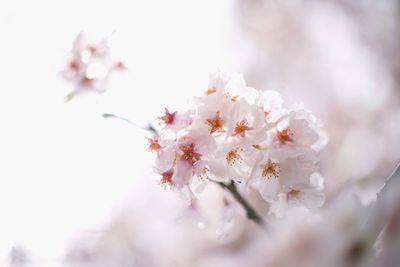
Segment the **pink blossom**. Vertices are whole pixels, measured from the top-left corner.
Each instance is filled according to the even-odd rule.
[[[112,59],[109,46],[106,39],[98,42],[91,42],[85,39],[87,38],[81,31],[75,39],[70,54],[69,59],[61,72],[61,76],[71,85],[72,91],[66,97],[66,102],[75,96],[82,93],[92,91],[100,93],[104,92],[107,88],[108,82],[112,73],[116,71],[121,71],[127,69],[123,62]]]

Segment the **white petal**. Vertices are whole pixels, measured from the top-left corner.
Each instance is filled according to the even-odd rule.
[[[189,164],[186,162],[182,160],[177,160],[177,161],[174,174],[172,178],[173,182],[179,187],[182,187],[189,184],[191,177],[192,179],[193,173],[193,167]]]
[[[304,207],[312,209],[313,208],[317,208],[322,206],[325,200],[325,196],[322,192],[310,187],[302,187],[304,188],[298,187],[300,188],[294,188],[293,191],[287,193],[287,197],[288,203],[291,206],[304,206]],[[294,191],[296,193],[290,193]]]
[[[176,155],[175,150],[171,147],[165,149],[160,152],[156,159],[155,166],[156,169],[161,173],[166,171],[172,168]]]
[[[280,191],[281,187],[279,182],[278,179],[274,178],[271,178],[269,179],[266,178],[261,181],[259,181],[258,185],[258,189],[260,193],[264,200],[268,201],[266,202],[271,202],[275,200],[279,191]]]

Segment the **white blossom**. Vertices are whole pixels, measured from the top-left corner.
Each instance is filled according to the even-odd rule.
[[[162,123],[159,136],[149,140],[151,149],[156,151],[155,171],[161,175],[160,183],[176,188],[188,188],[199,179],[206,182],[240,183],[250,190],[257,190],[265,201],[271,204],[270,213],[282,214],[288,207],[299,206],[314,208],[321,206],[324,199],[321,188],[312,183],[311,176],[318,171],[318,150],[312,147],[322,139],[322,126],[315,116],[300,103],[286,109],[279,93],[275,91],[261,91],[247,86],[241,75],[230,76],[220,71],[210,75],[210,82],[204,95],[195,98],[193,108],[186,111],[173,112],[165,108],[165,114],[160,117]]]

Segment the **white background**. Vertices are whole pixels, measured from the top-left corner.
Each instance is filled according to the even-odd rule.
[[[155,179],[151,172],[151,156],[146,151],[145,133],[122,122],[102,119],[101,114],[105,112],[116,113],[136,121],[146,121],[159,115],[164,106],[177,108],[191,96],[205,90],[208,80],[208,73],[219,67],[235,71],[236,60],[230,57],[231,52],[225,48],[232,46],[231,23],[232,8],[227,1],[43,1],[4,1],[0,2],[0,164],[0,257],[4,257],[14,245],[22,246],[43,257],[56,257],[60,255],[66,242],[83,229],[94,227],[109,220],[115,210],[124,205],[124,200],[142,178]],[[128,70],[125,74],[115,76],[110,85],[109,91],[101,95],[86,95],[66,103],[62,102],[69,89],[59,76],[59,72],[66,59],[73,40],[81,30],[97,37],[105,37],[114,32],[111,45],[114,53],[126,63]]]

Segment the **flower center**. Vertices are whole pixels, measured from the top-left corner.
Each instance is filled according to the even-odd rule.
[[[179,157],[183,160],[186,161],[191,165],[192,165],[200,159],[201,156],[202,155],[194,151],[194,144],[192,143],[193,144],[180,146],[180,150],[184,153]]]
[[[91,86],[91,85],[93,81],[94,80],[87,77],[83,77],[81,80],[81,84],[84,86]]]
[[[208,88],[206,92],[205,90],[205,94],[207,95],[210,95],[216,92],[216,89],[214,88]]]
[[[233,96],[229,93],[225,93],[225,95],[224,93],[225,97],[231,100],[232,103],[233,101],[233,103],[237,101],[238,97],[237,95],[235,96]]]
[[[166,107],[165,110],[165,115],[161,117],[158,118],[163,121],[166,125],[169,125],[173,123],[175,119],[175,115],[176,117],[177,112],[170,113],[168,109]]]
[[[237,123],[236,124],[234,131],[233,136],[239,135],[244,138],[246,131],[251,130],[253,129],[250,127],[249,126],[246,119],[244,119]]]
[[[154,137],[156,138],[147,138],[147,139],[149,143],[149,148],[147,149],[154,151],[158,151],[161,147],[159,143],[159,142],[158,138]]]
[[[88,50],[92,55],[96,53],[97,52],[97,48],[93,45],[91,45],[87,47]]]
[[[278,163],[274,162],[273,162],[269,159],[267,163],[263,166],[262,175],[262,176],[268,178],[266,179],[274,178],[278,178],[280,173],[280,167]]]
[[[211,134],[215,132],[223,132],[223,120],[221,119],[219,111],[217,113],[216,111],[216,116],[212,118],[208,119],[206,121],[209,126],[210,134]]]
[[[302,193],[300,190],[296,190],[294,189],[290,191],[287,194],[287,198],[290,199],[299,199],[297,198],[301,197]]]
[[[75,72],[78,72],[80,68],[80,64],[79,64],[78,60],[75,59],[75,60],[70,61],[69,64],[69,69]]]
[[[226,159],[229,165],[233,165],[236,161],[241,161],[242,158],[241,157],[238,153],[239,148],[235,148],[237,149],[233,149],[228,152],[226,156]]]
[[[174,182],[172,180],[173,172],[174,171],[171,170],[167,171],[161,174],[162,176],[161,181],[160,179],[160,184],[164,186],[170,185],[174,185]]]
[[[277,137],[279,141],[283,144],[288,142],[292,142],[293,141],[292,136],[293,138],[293,134],[292,131],[288,128],[285,129],[277,132]]]

